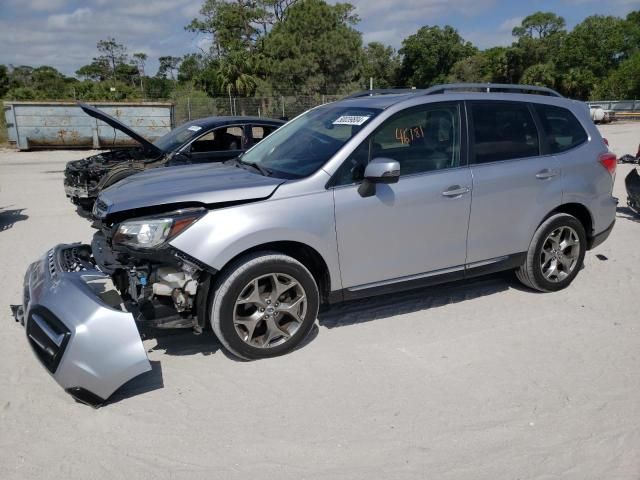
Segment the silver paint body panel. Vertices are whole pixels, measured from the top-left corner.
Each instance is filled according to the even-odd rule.
[[[56,371],[52,375],[56,382],[65,389],[80,387],[104,399],[108,398],[122,385],[138,375],[151,369],[146,353],[132,315],[107,306],[87,282],[110,281],[109,277],[97,270],[81,272],[64,272],[55,260],[58,251],[69,246],[59,245],[52,250],[52,255],[47,254],[29,267],[25,280],[25,288],[29,292],[24,306],[25,319],[29,319],[32,308],[38,305],[46,307],[71,331],[71,336]],[[52,267],[51,258],[55,263]]]
[[[182,234],[170,242],[173,246],[218,270],[222,269],[231,259],[253,247],[279,241],[297,242],[313,248],[324,259],[329,271],[332,290],[342,289],[336,242],[333,197],[333,192],[324,188],[304,194],[295,193],[296,181],[282,185],[269,199],[231,207],[212,210]],[[325,182],[330,179],[323,173]]]
[[[343,288],[347,288],[464,265],[465,261],[467,229],[472,197],[468,193],[454,198],[445,197],[442,193],[454,185],[472,186],[470,168],[464,167],[402,177],[397,184],[378,184],[375,196],[363,198],[358,194],[357,186],[347,186],[334,189],[337,240],[341,261]]]

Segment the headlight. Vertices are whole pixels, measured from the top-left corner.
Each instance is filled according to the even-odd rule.
[[[159,246],[181,233],[194,223],[207,212],[203,209],[180,211],[164,216],[124,222],[119,225],[113,239],[113,244],[122,245],[137,248],[153,248]]]

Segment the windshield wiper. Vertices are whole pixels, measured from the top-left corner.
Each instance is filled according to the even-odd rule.
[[[262,166],[257,163],[247,162],[242,161],[241,159],[237,159],[236,161],[241,165],[245,166],[252,167],[257,170],[262,175],[267,177],[272,175],[272,171]]]
[[[241,156],[225,161],[224,164],[234,165],[239,168],[251,167],[258,171],[261,175],[266,176],[272,176],[273,171],[256,163],[242,161]]]

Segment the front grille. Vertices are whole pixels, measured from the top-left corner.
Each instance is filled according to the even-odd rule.
[[[57,271],[55,263],[55,254],[53,249],[52,249],[47,252],[47,263],[50,275],[53,279],[57,279]]]
[[[59,365],[71,335],[71,331],[50,311],[44,307],[40,306],[35,306],[30,310],[26,325],[27,337],[36,355],[43,364],[51,373],[55,373]]]
[[[91,249],[88,245],[79,245],[67,248],[60,251],[58,261],[61,269],[66,272],[83,272],[89,270],[93,270],[96,268],[95,264],[92,260]]]

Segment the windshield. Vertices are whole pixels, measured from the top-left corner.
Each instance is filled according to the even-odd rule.
[[[340,148],[363,128],[369,121],[380,113],[380,109],[358,108],[329,104],[309,111],[277,130],[248,151],[242,157],[242,162],[259,165],[276,177],[293,179],[305,177],[315,172],[331,158]]]
[[[196,125],[193,123],[185,123],[153,142],[154,146],[167,153],[173,152],[185,143],[199,135],[203,132],[203,127]]]

